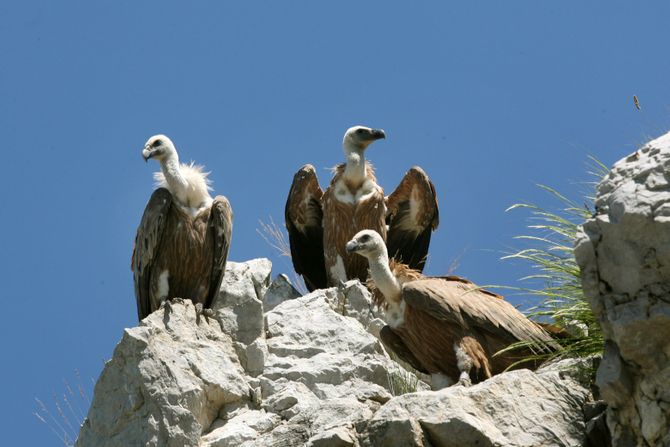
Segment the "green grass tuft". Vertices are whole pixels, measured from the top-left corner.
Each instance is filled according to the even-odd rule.
[[[417,392],[419,380],[417,376],[401,367],[397,367],[387,372],[388,376],[388,382],[389,390],[393,396],[399,396],[404,394]]]
[[[554,210],[549,210],[533,204],[523,203],[512,205],[507,211],[520,209],[528,211],[530,215],[529,234],[518,236],[514,239],[525,242],[527,248],[521,249],[502,258],[508,260],[521,260],[530,264],[535,273],[521,279],[534,285],[526,288],[510,287],[518,291],[541,297],[541,303],[527,312],[527,316],[537,321],[548,321],[569,334],[566,338],[557,339],[560,349],[552,352],[542,352],[542,347],[530,342],[515,343],[501,352],[505,352],[522,348],[531,349],[534,354],[520,362],[543,361],[573,357],[585,357],[601,354],[603,347],[603,338],[601,329],[592,312],[581,286],[581,273],[575,259],[573,250],[579,226],[593,214],[593,195],[587,194],[583,199],[583,206],[550,187],[545,185],[537,185],[558,202],[559,206]],[[605,166],[594,158],[590,158],[593,167],[588,173],[598,181],[609,171]],[[595,182],[590,183],[593,192]]]

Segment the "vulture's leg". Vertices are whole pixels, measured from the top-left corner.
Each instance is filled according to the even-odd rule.
[[[470,335],[466,335],[461,338],[456,340],[454,344],[454,349],[457,362],[457,366],[460,373],[459,379],[457,383],[464,386],[470,386],[473,382],[478,383],[491,377],[490,365],[489,360],[483,347],[476,338]]]
[[[182,298],[176,297],[171,299],[165,298],[161,298],[161,304],[159,308],[164,308],[165,313],[164,317],[168,317],[171,312],[172,314],[172,304],[175,303],[182,303],[182,305],[184,301]]]
[[[342,297],[341,301],[342,305],[342,309],[341,314],[345,316],[347,316],[346,309],[346,298],[347,296],[345,292],[346,288],[346,285],[344,281],[340,280],[339,280],[337,285],[338,293]]]
[[[457,380],[456,385],[467,386],[471,386],[472,382],[470,376],[470,371],[473,365],[473,360],[468,352],[462,338],[460,341],[454,343],[454,349],[456,357],[457,362],[457,366],[460,373],[458,381]]]
[[[205,317],[205,319],[209,324],[209,319],[210,317],[214,317],[214,312],[212,309],[208,308],[204,308],[203,304],[201,303],[196,303],[195,305],[196,319],[196,323],[199,324],[201,315]]]
[[[162,298],[161,301],[161,305],[160,303],[159,309],[162,308],[164,309],[164,317],[168,317],[171,312],[172,314],[171,302],[172,301],[166,298]]]

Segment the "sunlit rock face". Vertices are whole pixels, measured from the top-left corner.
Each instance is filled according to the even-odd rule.
[[[470,445],[495,446],[583,446],[586,436],[584,409],[590,398],[587,389],[562,364],[535,372],[523,370],[502,374],[469,388],[453,387],[436,392],[392,360],[377,337],[383,316],[373,307],[369,292],[357,281],[299,296],[285,275],[271,280],[270,261],[261,258],[243,263],[230,262],[212,316],[198,315],[190,300],[176,300],[145,318],[138,327],[127,329],[96,384],[94,399],[77,441],[78,446],[301,446]],[[411,384],[415,391],[395,397],[398,377]]]
[[[670,133],[650,142],[617,163],[598,186],[595,213],[583,226],[574,252],[581,269],[584,290],[602,327],[606,341],[604,356],[597,375],[597,384],[609,407],[607,417],[614,445],[626,446],[633,445],[670,446],[670,294]]]

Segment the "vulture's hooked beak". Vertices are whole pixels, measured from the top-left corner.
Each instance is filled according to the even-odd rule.
[[[382,129],[372,129],[371,132],[372,140],[386,139],[385,138],[386,136],[384,130]]]
[[[153,152],[149,150],[148,146],[145,146],[143,150],[142,151],[142,156],[146,163],[153,156]]]
[[[346,244],[345,249],[349,255],[350,254],[354,253],[358,250],[359,246],[358,242],[354,240],[351,240]]]

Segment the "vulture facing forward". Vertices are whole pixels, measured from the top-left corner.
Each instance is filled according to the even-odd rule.
[[[158,187],[149,199],[136,235],[131,264],[133,272],[138,315],[141,320],[160,307],[162,302],[175,298],[191,299],[199,311],[210,306],[220,287],[224,275],[226,262],[231,239],[233,216],[229,201],[223,196],[210,197],[209,181],[201,166],[190,164],[180,164],[177,152],[171,140],[163,135],[155,135],[148,140],[142,152],[145,161],[152,158],[160,162],[161,172],[154,174]]]
[[[518,341],[534,341],[550,350],[557,346],[549,335],[499,296],[478,288],[469,281],[456,277],[426,277],[404,265],[389,261],[384,241],[375,231],[363,230],[345,245],[348,252],[358,254],[368,259],[377,304],[386,308],[388,326],[381,331],[382,340],[401,358],[420,371],[431,374],[434,388],[440,388],[457,382],[464,385],[482,381],[505,370],[529,353],[520,351],[502,353],[494,357],[495,353]]]
[[[337,285],[341,281],[357,278],[364,282],[367,277],[367,265],[364,259],[347,253],[344,245],[361,229],[373,229],[388,243],[388,250],[395,259],[408,264],[412,268],[421,271],[425,263],[432,231],[436,229],[439,221],[437,200],[434,186],[421,168],[414,167],[408,171],[395,191],[385,198],[383,190],[377,183],[372,166],[365,159],[364,154],[370,144],[385,137],[384,131],[356,125],[346,131],[343,141],[346,163],[338,165],[334,170],[334,177],[325,192],[320,188],[314,167],[308,164],[304,166],[295,174],[285,208],[285,220],[290,242],[292,261],[296,272],[302,275],[309,290]]]

